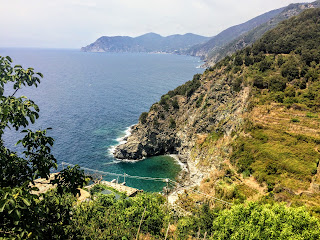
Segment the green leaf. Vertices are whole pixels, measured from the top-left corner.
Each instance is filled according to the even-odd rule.
[[[29,117],[31,122],[34,123],[35,123],[35,119],[34,115],[30,115]]]
[[[12,59],[8,56],[6,56],[6,59],[10,62],[12,62]]]
[[[37,72],[37,76],[38,75],[42,78],[43,78],[43,74],[39,72]]]
[[[6,201],[4,201],[2,205],[0,207],[0,212],[3,212],[5,207],[6,207],[6,206],[8,202],[8,200]]]
[[[26,206],[30,206],[31,205],[30,201],[26,200],[28,199],[22,198],[23,201]]]

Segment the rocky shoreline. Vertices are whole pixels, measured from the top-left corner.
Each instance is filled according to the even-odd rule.
[[[127,137],[126,142],[116,147],[114,154],[115,158],[120,159],[139,160],[148,157],[163,155],[175,155],[177,159],[186,166],[186,171],[181,171],[178,178],[182,186],[189,186],[195,184],[199,185],[202,179],[206,177],[209,172],[219,167],[222,162],[226,159],[231,150],[228,139],[232,138],[232,133],[239,130],[243,123],[243,114],[246,110],[250,93],[249,87],[244,87],[239,90],[235,90],[233,85],[236,80],[233,76],[226,76],[220,71],[207,71],[202,75],[195,75],[194,79],[163,96],[159,102],[152,105],[148,113],[143,113],[144,117],[140,119],[139,123],[132,127],[131,134]]]

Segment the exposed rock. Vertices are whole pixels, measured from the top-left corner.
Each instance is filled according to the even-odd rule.
[[[216,154],[218,156],[209,156],[205,148],[199,151],[197,141],[199,135],[204,135],[208,137],[204,141],[209,141],[213,134],[221,136],[230,136],[232,132],[237,130],[242,125],[242,113],[246,110],[247,100],[249,96],[249,88],[244,86],[240,92],[233,91],[231,84],[233,79],[224,75],[219,72],[208,72],[203,75],[199,81],[199,85],[192,94],[187,94],[181,95],[170,92],[167,97],[163,97],[166,101],[162,100],[152,106],[144,124],[140,123],[134,126],[130,135],[125,143],[117,147],[113,155],[119,159],[141,159],[145,157],[168,154],[178,154],[180,161],[187,164],[189,170],[190,182],[199,182],[210,169],[218,167],[223,159],[222,155],[228,152],[228,147],[222,145],[218,148],[222,151]],[[205,156],[209,157],[210,164],[203,166],[199,162]],[[174,100],[178,103],[179,108],[173,104]]]

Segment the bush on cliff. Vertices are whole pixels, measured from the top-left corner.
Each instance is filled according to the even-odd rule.
[[[148,113],[147,112],[143,112],[143,114],[142,112],[139,118],[139,122],[142,124],[145,124],[147,121]]]

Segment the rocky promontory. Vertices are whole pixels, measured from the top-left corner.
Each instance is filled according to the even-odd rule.
[[[204,74],[196,74],[192,80],[162,96],[159,102],[152,105],[149,112],[142,113],[139,120],[139,123],[132,128],[131,135],[126,139],[126,143],[118,146],[114,152],[114,156],[119,159],[130,159],[135,160],[157,155],[172,154],[177,154],[182,162],[194,165],[205,157],[210,163],[210,168],[217,166],[220,163],[224,153],[228,147],[227,141],[222,140],[225,144],[212,145],[209,150],[206,144],[208,142],[219,142],[219,139],[226,139],[231,137],[233,131],[235,131],[243,124],[242,115],[246,108],[249,95],[249,88],[241,86],[235,76],[228,76],[221,70],[206,70]],[[206,151],[215,151],[214,155],[208,155]],[[206,168],[209,166],[202,166]]]

